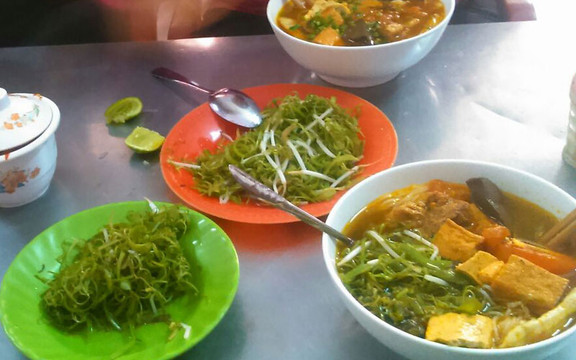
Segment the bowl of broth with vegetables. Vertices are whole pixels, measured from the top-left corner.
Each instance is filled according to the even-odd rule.
[[[351,87],[364,87],[377,85],[392,80],[401,72],[414,65],[427,55],[440,39],[454,11],[455,0],[353,0],[349,1],[333,0],[270,0],[267,9],[267,17],[276,36],[283,48],[296,62],[315,73],[326,81],[337,85]]]
[[[576,239],[569,237],[551,237],[549,230],[576,207],[576,200],[555,185],[528,173],[501,165],[465,160],[438,160],[413,163],[392,168],[372,176],[358,184],[339,200],[326,221],[356,241],[350,248],[323,235],[323,254],[330,277],[349,310],[365,329],[392,350],[410,359],[419,359],[424,354],[433,359],[542,359],[558,351],[574,337],[576,314]]]
[[[444,3],[440,0],[353,0],[349,1],[335,0],[290,0],[284,4],[277,17],[277,25],[285,32],[300,39],[323,45],[342,46],[364,46],[384,44],[407,39],[429,31],[440,23],[446,16]]]

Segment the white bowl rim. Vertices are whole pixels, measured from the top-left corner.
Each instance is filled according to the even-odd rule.
[[[435,342],[410,334],[397,328],[381,319],[364,307],[346,288],[340,279],[333,263],[329,260],[328,243],[334,241],[331,237],[323,233],[322,240],[323,258],[330,277],[340,291],[346,298],[350,304],[354,306],[362,313],[378,323],[382,327],[384,327],[401,337],[410,339],[424,346],[428,346],[440,350],[446,350],[463,355],[484,355],[497,354],[497,355],[529,352],[539,348],[546,347],[555,343],[559,342],[565,338],[573,335],[576,331],[576,324],[574,324],[568,329],[553,337],[534,343],[517,347],[497,349],[477,349],[457,347]],[[531,178],[538,182],[544,183],[553,188],[564,196],[571,198],[573,203],[576,205],[576,200],[569,194],[554,184],[528,172],[508,166],[495,163],[474,160],[458,159],[438,159],[434,160],[427,160],[403,164],[384,170],[365,179],[352,188],[341,198],[337,202],[326,220],[327,224],[332,226],[331,220],[334,209],[337,209],[348,197],[352,197],[354,192],[354,187],[359,187],[372,181],[383,174],[395,172],[408,168],[418,167],[423,165],[444,164],[469,164],[496,168],[515,173],[522,176]]]
[[[276,25],[276,21],[277,13],[273,14],[271,12],[271,8],[273,0],[268,1],[266,12],[268,20],[271,26],[275,31],[280,33],[300,44],[304,44],[321,49],[331,49],[334,51],[352,51],[360,49],[368,51],[375,51],[384,48],[416,41],[424,37],[427,37],[444,27],[445,27],[452,17],[455,9],[456,0],[440,0],[444,3],[450,5],[450,8],[443,20],[431,29],[415,36],[405,39],[388,43],[373,45],[347,46],[341,46],[325,45],[303,40],[293,36],[287,33]],[[277,0],[283,2],[286,0]]]
[[[19,149],[9,153],[7,158],[3,156],[0,159],[0,164],[14,160],[31,152],[35,150],[45,143],[50,137],[54,134],[58,127],[60,122],[61,114],[57,105],[53,101],[46,97],[42,95],[43,101],[46,101],[50,107],[52,112],[52,119],[49,125],[43,133],[37,138],[30,143],[23,147]]]

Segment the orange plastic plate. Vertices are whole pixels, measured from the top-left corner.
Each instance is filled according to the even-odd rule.
[[[169,188],[187,205],[201,212],[224,219],[240,222],[259,224],[276,224],[300,221],[291,215],[274,208],[254,202],[243,204],[229,203],[221,204],[218,199],[200,194],[194,187],[194,178],[190,172],[182,168],[178,169],[167,161],[170,159],[176,161],[193,161],[204,149],[215,150],[224,133],[234,137],[238,127],[225,121],[211,111],[207,103],[205,103],[185,115],[173,128],[167,136],[160,155],[162,174]],[[389,120],[376,106],[357,96],[337,89],[307,84],[275,84],[244,89],[256,102],[261,109],[268,105],[274,99],[284,97],[295,92],[302,98],[311,93],[324,97],[336,97],[338,104],[346,109],[360,108],[359,125],[365,141],[364,155],[359,164],[366,166],[359,176],[365,177],[391,167],[395,160],[397,152],[397,137],[393,126]],[[344,192],[343,191],[329,201],[303,205],[302,208],[316,217],[326,215]]]

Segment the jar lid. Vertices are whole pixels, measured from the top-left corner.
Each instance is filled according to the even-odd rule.
[[[53,114],[50,105],[38,94],[8,94],[5,89],[0,88],[0,153],[9,150],[21,147],[31,142],[42,134],[48,127],[52,120]]]

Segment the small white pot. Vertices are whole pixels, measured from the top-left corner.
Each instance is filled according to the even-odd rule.
[[[0,207],[6,208],[20,206],[31,202],[43,195],[48,189],[55,171],[57,159],[57,150],[55,134],[60,122],[60,112],[55,103],[43,96],[27,94],[12,94],[22,96],[35,96],[41,104],[43,112],[47,111],[50,119],[48,126],[40,132],[38,137],[21,148],[0,156]],[[0,126],[7,126],[5,121]]]

